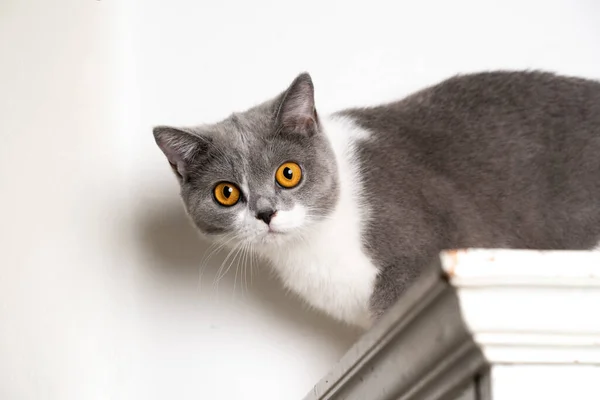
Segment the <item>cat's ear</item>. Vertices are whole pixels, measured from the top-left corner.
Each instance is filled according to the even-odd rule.
[[[308,135],[312,135],[318,131],[318,122],[314,98],[314,88],[311,77],[308,73],[301,73],[293,82],[283,95],[277,113],[277,120],[280,130],[290,132]]]
[[[153,129],[153,133],[156,143],[165,155],[174,172],[180,180],[184,181],[187,179],[189,170],[188,167],[190,162],[193,158],[207,143],[207,139],[201,137],[183,129],[166,126],[158,126]]]

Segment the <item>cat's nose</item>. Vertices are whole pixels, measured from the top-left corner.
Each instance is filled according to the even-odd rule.
[[[265,222],[268,226],[273,217],[276,213],[276,211],[271,209],[266,209],[268,210],[264,210],[257,212],[256,217],[256,218],[261,220]]]

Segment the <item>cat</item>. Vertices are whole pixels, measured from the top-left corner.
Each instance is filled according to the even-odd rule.
[[[270,100],[217,123],[186,128],[158,126],[153,131],[156,142],[166,156],[180,184],[185,209],[199,230],[210,239],[232,246],[251,246],[254,252],[269,261],[287,288],[302,297],[308,304],[343,322],[369,328],[406,290],[444,248],[593,249],[600,241],[600,82],[539,71],[494,71],[455,76],[391,104],[345,110],[324,117],[316,113],[313,82],[309,74],[301,73],[285,91]]]

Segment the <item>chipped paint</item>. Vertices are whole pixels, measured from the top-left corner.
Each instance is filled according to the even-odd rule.
[[[453,249],[442,252],[440,256],[442,267],[448,278],[453,278],[456,274],[456,268],[458,267],[460,260],[460,254],[465,254],[469,251],[466,249]]]
[[[440,253],[441,269],[454,286],[475,285],[486,283],[504,285],[508,284],[525,286],[531,284],[537,284],[554,285],[563,283],[578,286],[600,286],[600,253],[592,251],[540,250],[492,249],[453,249]]]

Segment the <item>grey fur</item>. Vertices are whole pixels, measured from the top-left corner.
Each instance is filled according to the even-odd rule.
[[[319,131],[318,117],[314,108],[313,86],[309,75],[301,74],[291,85],[289,89],[272,100],[239,114],[234,114],[220,123],[192,128],[176,128],[161,126],[154,128],[154,135],[158,145],[167,156],[181,183],[181,195],[188,212],[200,231],[208,235],[232,237],[240,228],[236,223],[236,216],[242,207],[246,207],[256,216],[268,209],[275,210],[290,210],[296,202],[309,209],[311,220],[317,221],[330,212],[335,205],[338,192],[338,182],[332,150],[326,138]],[[292,189],[283,189],[274,180],[275,171],[283,162],[294,161],[302,165],[304,178],[298,186]],[[235,183],[242,189],[243,195],[239,203],[232,207],[224,207],[215,203],[212,190],[217,183],[222,181]],[[241,237],[229,243],[234,245],[247,238]]]
[[[398,102],[378,107],[349,110],[344,113],[373,133],[375,139],[365,143],[360,149],[370,207],[376,219],[366,232],[369,253],[381,270],[371,304],[375,314],[379,315],[395,301],[441,249],[472,248],[591,249],[600,241],[600,82],[539,72],[493,72],[454,77]]]
[[[365,249],[380,270],[371,304],[372,311],[377,317],[394,302],[442,249],[477,247],[497,248],[590,249],[600,241],[600,83],[541,72],[491,72],[454,77],[397,102],[377,107],[346,110],[338,113],[349,117],[371,133],[371,138],[359,144],[358,153],[371,217],[369,225],[364,227]],[[178,174],[186,208],[201,231],[208,234],[225,235],[235,230],[235,211],[244,206],[257,213],[266,207],[289,209],[296,201],[308,206],[316,219],[326,216],[335,206],[339,184],[330,146],[321,132],[314,104],[312,83],[307,73],[299,76],[285,93],[242,114],[236,114],[218,124],[190,129],[159,127],[154,130],[155,138]],[[217,207],[212,198],[211,188],[221,179],[247,186],[243,202],[231,208]],[[307,178],[296,189],[282,190],[273,180],[273,172],[283,161],[299,161]]]

